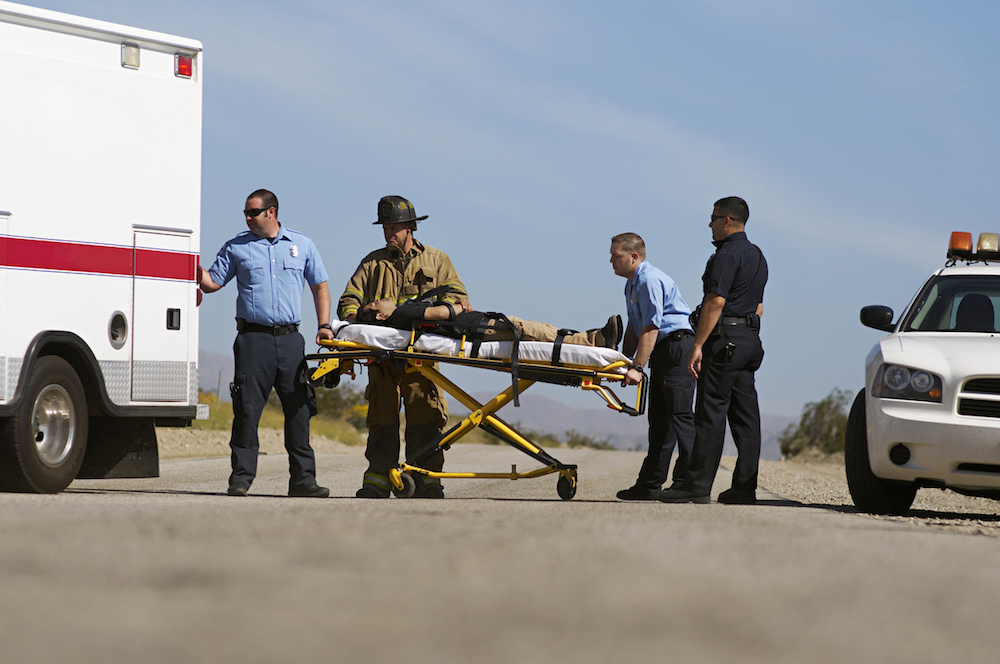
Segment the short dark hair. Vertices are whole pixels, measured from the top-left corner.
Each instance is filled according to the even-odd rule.
[[[631,232],[627,232],[613,236],[611,240],[612,246],[617,246],[623,251],[630,253],[637,253],[641,258],[645,259],[645,245],[643,240],[638,234]]]
[[[268,209],[271,207],[275,208],[277,215],[278,209],[278,201],[274,193],[265,189],[259,189],[251,193],[247,198],[248,201],[253,198],[261,198],[263,206]]]
[[[749,218],[749,207],[745,200],[739,197],[734,196],[730,196],[718,200],[714,205],[715,208],[741,225],[745,225]]]
[[[355,321],[359,323],[373,324],[377,323],[377,312],[373,309],[367,309],[363,308],[357,312]]]

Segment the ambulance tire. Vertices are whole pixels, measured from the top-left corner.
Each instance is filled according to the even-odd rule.
[[[88,411],[83,387],[77,375],[69,363],[57,356],[46,356],[38,359],[33,364],[18,411],[4,423],[0,445],[0,490],[22,492],[57,493],[65,489],[76,477],[84,458],[88,434]]]

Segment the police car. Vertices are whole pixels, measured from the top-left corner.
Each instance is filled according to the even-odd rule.
[[[860,315],[863,325],[891,333],[876,344],[866,359],[865,388],[856,398],[850,412],[845,440],[846,472],[851,495],[859,511],[881,514],[902,514],[909,510],[919,488],[950,489],[963,494],[1000,499],[1000,303],[1000,235],[992,233],[981,234],[974,253],[970,233],[952,233],[946,266],[931,275],[895,324],[892,310],[884,306],[864,306]]]

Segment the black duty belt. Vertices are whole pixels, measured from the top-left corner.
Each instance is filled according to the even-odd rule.
[[[722,316],[720,319],[721,324],[727,326],[745,326],[757,329],[759,328],[759,318],[753,314],[743,316]]]
[[[680,329],[672,332],[657,343],[657,345],[665,343],[675,342],[690,336],[694,336],[694,332],[686,329]]]
[[[292,333],[298,330],[298,324],[294,324],[271,326],[245,322],[243,319],[237,319],[238,332],[241,334],[250,332],[265,333],[274,336],[280,336]]]

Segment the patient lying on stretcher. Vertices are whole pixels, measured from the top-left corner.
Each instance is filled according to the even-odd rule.
[[[420,324],[451,321],[458,325],[440,325],[424,331],[449,337],[460,338],[471,330],[482,329],[483,341],[508,341],[514,339],[513,331],[500,320],[486,313],[475,311],[464,301],[460,304],[435,304],[410,300],[398,306],[390,299],[380,299],[365,305],[358,314],[356,322],[383,325],[403,330],[409,330]],[[518,332],[522,341],[555,342],[561,336],[563,343],[577,345],[617,349],[623,335],[621,316],[611,316],[604,327],[580,332],[561,330],[550,324],[505,316]]]

